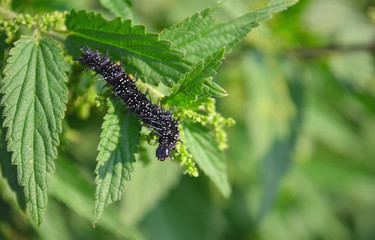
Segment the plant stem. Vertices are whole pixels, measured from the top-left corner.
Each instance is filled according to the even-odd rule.
[[[62,37],[57,34],[55,33],[57,32],[51,31],[47,32],[42,32],[42,35],[46,36],[55,40],[63,44],[65,43],[65,38]]]

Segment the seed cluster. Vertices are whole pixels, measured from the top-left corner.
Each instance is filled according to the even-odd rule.
[[[147,91],[145,95],[137,88],[134,82],[122,68],[108,57],[108,54],[102,55],[96,50],[92,50],[87,47],[82,47],[82,57],[78,61],[87,66],[87,69],[93,69],[98,74],[102,75],[104,80],[113,87],[115,95],[121,97],[126,104],[128,109],[139,117],[143,124],[148,126],[150,130],[159,136],[159,145],[156,151],[156,157],[163,162],[166,158],[172,157],[172,151],[177,149],[175,147],[177,141],[180,141],[179,136],[178,120],[174,120],[172,113],[163,109],[157,104],[153,104],[147,97]]]

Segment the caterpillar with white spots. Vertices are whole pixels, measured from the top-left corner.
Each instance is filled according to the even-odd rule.
[[[147,97],[147,91],[144,95],[136,86],[135,83],[123,69],[109,58],[107,54],[103,55],[96,50],[92,50],[87,47],[83,47],[81,58],[77,60],[86,66],[88,69],[92,69],[98,74],[102,75],[104,80],[110,85],[112,85],[114,90],[113,93],[121,98],[126,104],[128,109],[133,113],[138,116],[143,123],[142,126],[145,125],[149,127],[149,130],[153,132],[159,136],[159,145],[156,151],[156,157],[161,161],[163,161],[169,157],[173,158],[172,151],[178,151],[175,147],[177,141],[181,141],[179,138],[180,133],[178,120],[175,120],[171,111],[167,111],[157,104],[152,103]]]

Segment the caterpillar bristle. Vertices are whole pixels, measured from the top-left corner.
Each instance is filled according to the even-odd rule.
[[[160,137],[161,137],[161,134],[151,128],[149,128],[150,131],[154,133]]]

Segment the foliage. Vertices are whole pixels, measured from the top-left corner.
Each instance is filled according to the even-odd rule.
[[[11,160],[13,165],[18,165],[17,171],[18,183],[25,188],[25,196],[28,209],[37,225],[41,224],[47,202],[47,175],[54,170],[54,164],[52,160],[57,157],[57,147],[59,143],[59,135],[62,129],[61,120],[64,116],[67,90],[65,84],[67,80],[65,63],[57,45],[49,39],[42,39],[38,41],[27,37],[23,37],[15,43],[15,47],[10,52],[10,56],[4,71],[5,76],[2,81],[1,91],[3,95],[1,103],[4,107],[3,115],[5,118],[2,126],[7,127],[6,139],[8,151],[13,152]]]
[[[103,122],[101,140],[98,147],[99,153],[97,159],[98,163],[95,172],[97,176],[95,182],[97,186],[95,195],[96,199],[94,211],[94,216],[93,223],[95,224],[105,207],[113,202],[120,200],[121,192],[125,190],[125,181],[130,179],[130,173],[133,171],[132,164],[135,160],[134,153],[136,154],[139,137],[139,122],[134,115],[130,115],[129,113],[123,113],[124,107],[120,99],[111,99],[108,102],[109,108]]]
[[[375,115],[374,12],[369,1],[309,0],[305,1],[285,0],[255,1],[231,0],[218,3],[208,8],[212,1],[158,1],[100,0],[101,8],[92,1],[8,1],[0,1],[0,46],[2,125],[0,132],[0,239],[50,239],[51,235],[61,239],[103,239],[109,237],[139,239],[373,239],[375,235],[372,218],[375,213],[374,189],[375,181],[374,149]],[[172,108],[174,118],[179,118],[182,143],[178,143],[172,158],[160,163],[156,159],[157,136],[144,128],[135,116],[127,112],[121,100],[112,96],[104,81],[97,81],[76,62],[82,46],[88,46],[122,62],[123,68],[132,76],[137,76],[136,86],[143,92],[148,91],[151,101],[161,103],[164,109]]]

